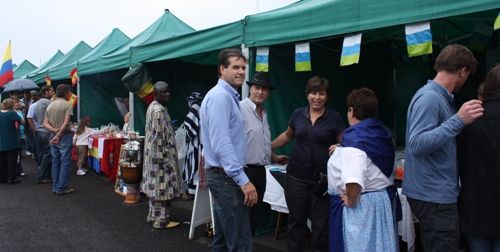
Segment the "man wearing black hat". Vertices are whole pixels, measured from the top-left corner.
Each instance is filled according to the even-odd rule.
[[[246,156],[247,166],[244,171],[256,188],[258,196],[258,203],[251,208],[250,215],[250,222],[252,234],[254,234],[257,224],[257,219],[263,208],[263,198],[266,186],[266,175],[264,166],[270,164],[272,161],[281,163],[286,162],[287,157],[283,155],[273,155],[271,147],[271,138],[269,126],[267,118],[267,114],[264,107],[264,103],[270,93],[270,90],[275,89],[270,84],[268,73],[264,72],[257,72],[251,81],[246,81],[250,88],[250,95],[241,101],[240,105],[245,124],[245,130],[247,138],[247,143]]]

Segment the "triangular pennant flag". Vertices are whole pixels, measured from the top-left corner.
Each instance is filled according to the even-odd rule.
[[[407,49],[409,57],[413,57],[428,54],[432,54],[432,35],[429,22],[423,22],[421,23],[409,24],[405,26],[405,30],[407,46]]]
[[[474,28],[470,43],[468,47],[471,49],[481,53],[483,53],[486,49],[490,42],[491,36],[493,32],[493,28],[491,26],[483,24],[484,23],[477,23]]]
[[[78,82],[78,71],[76,67],[72,69],[70,73],[71,82],[74,87]]]
[[[301,43],[295,45],[295,71],[299,72],[306,71],[311,71],[311,63],[310,50],[309,43]]]
[[[44,79],[47,86],[51,86],[52,80],[50,76],[48,75],[46,75]]]
[[[499,14],[498,14],[494,23],[494,30],[500,29],[500,11]]]
[[[2,62],[0,69],[0,87],[12,80],[14,75],[13,72],[12,58],[11,49],[11,42],[9,39],[9,42],[6,48]]]
[[[269,70],[269,47],[258,47],[256,51],[256,72],[268,72]]]
[[[360,53],[360,47],[362,35],[362,33],[361,33],[350,36],[347,36],[344,38],[341,57],[340,64],[340,66],[345,66],[359,63]]]

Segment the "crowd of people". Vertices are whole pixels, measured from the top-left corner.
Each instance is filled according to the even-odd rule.
[[[378,100],[375,92],[367,88],[353,89],[346,98],[348,127],[338,112],[328,107],[331,83],[321,76],[310,77],[305,86],[306,106],[295,110],[290,117],[287,129],[272,140],[264,103],[274,88],[267,73],[257,72],[249,82],[249,97],[241,99],[238,89],[244,84],[247,59],[239,49],[224,49],[218,55],[219,82],[203,97],[198,93],[189,99],[190,112],[183,127],[190,131],[189,149],[197,152],[186,157],[187,167],[179,167],[174,128],[167,107],[170,94],[169,84],[160,80],[153,87],[155,99],[148,107],[146,114],[143,175],[141,190],[149,199],[149,212],[146,220],[155,228],[172,228],[180,225],[169,213],[170,203],[182,194],[181,177],[191,179],[197,170],[191,166],[200,166],[201,183],[209,188],[213,196],[214,224],[216,228],[212,251],[251,251],[258,219],[265,207],[262,201],[266,185],[265,166],[274,163],[286,164],[285,197],[289,212],[287,251],[399,251],[397,222],[401,217],[399,197],[394,186],[395,148],[392,133],[378,118]],[[468,251],[498,251],[500,247],[500,219],[496,216],[500,206],[499,164],[500,132],[496,126],[500,121],[500,64],[492,68],[478,91],[478,98],[465,102],[456,112],[453,94],[459,91],[476,70],[477,62],[470,49],[453,43],[442,49],[433,65],[437,74],[416,92],[408,108],[406,133],[405,172],[401,191],[407,197],[411,210],[420,223],[420,238],[424,251],[459,251],[460,233],[464,234]],[[38,183],[52,183],[52,191],[59,196],[74,192],[68,182],[72,146],[76,144],[79,155],[77,175],[84,175],[88,136],[92,133],[88,116],[81,119],[74,137],[69,125],[72,107],[66,100],[71,95],[69,85],[57,85],[56,93],[51,86],[41,87],[39,101],[33,96],[29,105],[24,107],[16,99],[4,99],[0,116],[0,183],[16,184],[22,171],[18,164],[30,133],[33,139],[30,147],[26,147],[24,154],[33,151],[38,165]],[[272,150],[293,142],[291,157],[275,154]]]

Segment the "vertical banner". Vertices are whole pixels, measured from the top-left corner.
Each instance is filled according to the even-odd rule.
[[[71,104],[73,108],[76,106],[78,99],[78,97],[73,93],[71,93],[71,98],[70,96],[68,100],[69,104]]]
[[[269,70],[269,47],[258,47],[256,51],[256,72],[268,72]]]
[[[340,64],[340,66],[345,66],[359,63],[360,53],[360,46],[362,37],[362,33],[361,33],[350,36],[347,36],[344,38],[341,57]]]
[[[498,14],[494,23],[494,30],[500,29],[500,11],[499,14]]]
[[[46,75],[44,79],[45,82],[47,86],[51,86],[52,80],[50,76],[48,75]]]
[[[407,49],[409,57],[413,57],[428,54],[432,54],[432,35],[429,22],[423,22],[421,23],[409,24],[405,26],[405,30],[407,46]]]
[[[310,48],[309,43],[301,43],[295,45],[295,72],[311,71],[311,65]]]

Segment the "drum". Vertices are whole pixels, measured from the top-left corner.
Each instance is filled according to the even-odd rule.
[[[121,176],[125,183],[130,184],[139,184],[142,180],[142,164],[139,164],[127,162],[121,162],[120,165],[121,172]]]

